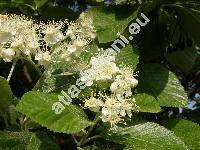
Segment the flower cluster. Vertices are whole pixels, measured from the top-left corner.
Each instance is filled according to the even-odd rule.
[[[78,62],[73,62],[74,61],[71,56],[74,54],[77,56],[83,51],[84,47],[90,43],[96,36],[96,34],[93,25],[92,27],[92,22],[91,17],[90,17],[84,13],[82,13],[79,19],[75,22],[68,22],[67,20],[63,21],[55,22],[51,22],[46,25],[43,24],[39,26],[41,27],[44,35],[45,35],[43,39],[47,44],[49,49],[50,47],[51,49],[51,56],[49,57],[48,54],[50,53],[39,53],[39,54],[36,58],[36,59],[41,58],[39,62],[43,64],[48,61],[46,61],[46,59],[51,57],[51,62],[63,62],[63,61],[68,63],[69,67],[71,63],[73,67],[75,65],[73,64]],[[66,27],[67,25],[67,29],[65,29]]]
[[[121,121],[123,121],[123,117],[127,116],[131,118],[132,114],[132,111],[136,111],[138,110],[138,106],[136,105],[135,100],[132,96],[132,91],[130,90],[136,86],[137,86],[138,82],[135,78],[133,74],[133,70],[131,68],[123,66],[124,67],[117,67],[116,63],[115,62],[115,56],[108,55],[104,54],[101,54],[91,58],[90,65],[91,67],[85,70],[80,72],[82,81],[86,81],[87,85],[87,86],[91,86],[93,83],[93,81],[99,82],[98,81],[104,82],[106,81],[111,83],[110,88],[110,90],[111,94],[99,94],[102,95],[97,98],[92,95],[89,99],[85,100],[85,108],[89,108],[92,111],[96,112],[101,111],[102,116],[101,117],[103,122],[107,122],[111,123],[111,126],[114,126]]]
[[[68,29],[66,33],[66,36],[69,36],[71,40],[70,44],[69,45],[68,50],[71,52],[73,52],[77,50],[81,50],[83,46],[84,46],[91,42],[96,36],[96,34],[94,28],[92,24],[92,20],[90,16],[85,14],[86,13],[82,13],[79,18],[76,22],[71,22],[69,25]]]
[[[82,51],[84,46],[90,43],[96,36],[94,28],[92,25],[92,21],[90,17],[82,13],[79,19],[75,22],[70,23],[66,20],[57,22],[53,21],[48,23],[39,22],[38,24],[37,22],[24,16],[14,15],[0,15],[0,58],[7,62],[11,62],[13,59],[21,57],[29,57],[34,56],[37,61],[39,65],[47,66],[49,64],[53,61],[58,61],[53,58],[55,54],[62,54],[61,59],[70,60],[66,57],[69,57],[71,53],[76,53]]]
[[[98,84],[106,82],[110,83],[109,92],[104,91],[97,96],[92,95],[89,99],[85,100],[85,107],[95,112],[101,111],[101,118],[103,122],[109,122],[113,126],[122,121],[123,121],[125,116],[132,117],[132,111],[137,111],[137,106],[134,99],[132,97],[132,90],[138,83],[133,74],[133,70],[127,66],[117,66],[115,55],[107,53],[101,53],[102,49],[99,49],[100,53],[92,57],[89,64],[89,69],[86,63],[79,59],[81,52],[85,51],[85,48],[96,36],[91,17],[88,14],[82,13],[77,21],[69,23],[67,20],[63,21],[44,23],[41,22],[37,23],[34,21],[23,16],[13,15],[0,15],[0,58],[7,62],[10,62],[14,59],[18,59],[26,57],[30,59],[34,57],[38,64],[48,68],[45,72],[44,86],[42,87],[43,91],[49,92],[53,90],[55,86],[55,79],[52,74],[57,70],[63,69],[63,74],[69,70],[73,72],[71,68],[69,68],[70,65],[76,68],[76,72],[79,71],[81,76],[80,80],[86,83],[86,86],[92,86],[94,82]]]
[[[11,15],[1,15],[0,18],[0,58],[3,58],[4,61],[9,62],[15,57],[26,56],[31,56],[31,54],[35,54],[36,53],[38,48],[39,48],[39,43],[38,45],[39,38],[35,31],[36,27],[32,20],[30,20],[27,18],[23,16]]]
[[[62,30],[63,27],[66,21],[62,22],[63,21],[56,22],[52,21],[54,22],[50,22],[46,24],[45,24],[41,22],[38,25],[38,32],[41,38],[41,46],[42,48],[38,50],[38,52],[35,57],[35,60],[37,60],[39,65],[47,66],[53,60],[52,57],[52,53],[54,52],[56,45],[60,45],[59,43],[65,39],[66,38],[61,30]]]
[[[92,21],[90,17],[84,13],[82,13],[80,18],[75,22],[70,22],[70,23],[66,20],[63,22],[55,22],[50,23],[47,25],[40,25],[45,36],[44,37],[44,41],[47,43],[49,52],[41,52],[36,56],[36,60],[37,58],[39,64],[47,65],[50,61],[50,65],[48,65],[48,70],[46,70],[45,75],[44,83],[42,89],[46,92],[50,92],[54,90],[55,88],[55,80],[56,80],[54,76],[58,69],[62,74],[74,73],[72,72],[77,72],[83,68],[87,65],[80,59],[80,55],[84,50],[85,52],[85,48],[96,36],[94,29],[92,25]],[[85,17],[87,19],[85,19],[81,17]],[[56,39],[53,38],[56,37]]]
[[[122,68],[120,72],[120,73],[121,74],[116,76],[114,81],[111,85],[110,89],[112,93],[115,93],[118,99],[123,99],[123,96],[128,97],[132,95],[131,88],[135,87],[136,85],[137,87],[138,82],[139,81],[135,79],[133,75],[133,71],[130,68],[126,67],[124,68]]]
[[[46,26],[45,24],[43,31],[44,29],[43,33],[45,34],[44,39],[45,43],[46,41],[49,46],[50,46],[55,44],[63,40],[64,38],[65,40],[65,37],[62,32],[61,30],[64,24],[64,22],[60,21],[58,22],[49,22]]]
[[[99,55],[96,57],[92,57],[90,63],[91,67],[88,69],[80,72],[81,76],[82,76],[81,79],[83,81],[87,81],[88,86],[91,86],[93,83],[93,81],[102,81],[111,80],[113,78],[113,74],[114,75],[120,71],[118,67],[116,65],[114,61],[115,61],[115,56],[111,56],[102,54],[103,55]]]

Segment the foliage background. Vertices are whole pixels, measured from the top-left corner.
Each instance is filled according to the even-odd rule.
[[[151,23],[146,27],[142,29],[140,34],[135,37],[134,43],[140,51],[140,59],[139,68],[145,64],[154,63],[161,64],[176,74],[187,92],[190,101],[196,101],[195,109],[183,109],[172,107],[163,107],[161,113],[138,113],[134,118],[133,122],[148,121],[155,122],[162,125],[171,130],[191,149],[197,150],[200,142],[199,134],[200,130],[198,125],[200,122],[200,115],[199,106],[200,96],[198,97],[200,90],[200,55],[199,46],[200,40],[199,36],[200,30],[200,3],[196,0],[155,0],[151,1],[145,0],[140,1],[124,0],[109,1],[79,0],[78,1],[70,0],[0,0],[0,10],[1,14],[9,13],[22,14],[33,18],[37,20],[43,20],[47,21],[53,19],[58,20],[67,18],[70,20],[75,20],[79,17],[80,13],[91,7],[98,6],[109,6],[96,15],[99,15],[95,21],[99,29],[112,30],[113,24],[117,24],[121,18],[126,18],[128,13],[132,11],[134,7],[139,7],[140,11],[145,12],[150,17]],[[37,137],[29,133],[34,132],[42,142],[40,149],[47,149],[47,145],[53,149],[76,149],[76,144],[73,139],[72,135],[68,134],[52,132],[46,128],[41,126],[30,120],[24,127],[20,119],[15,115],[20,115],[11,107],[9,111],[12,117],[3,115],[0,119],[0,128],[2,131],[6,129],[10,132],[6,133],[1,132],[0,139],[0,144],[7,138],[13,142],[20,141],[21,137],[26,140],[22,142],[30,141],[27,145],[33,149],[35,145],[28,139],[34,139],[37,144]],[[10,86],[14,95],[19,99],[27,92],[32,90],[40,76],[35,70],[32,65],[22,60],[18,62],[11,81]],[[88,149],[121,149],[124,142],[119,140],[127,136],[131,139],[131,135],[121,135],[116,133],[115,138],[109,137],[106,139],[112,139],[115,143],[102,139],[95,142],[88,143]],[[106,30],[104,34],[100,32],[98,37],[99,43],[102,47],[106,47],[117,37],[108,36]],[[11,68],[12,64],[1,61],[0,66],[0,76],[6,78]],[[20,135],[11,132],[15,131],[20,131],[17,124],[21,124],[22,128],[28,128],[30,132]],[[134,146],[135,149],[140,149],[142,144],[137,141],[133,141],[139,144]],[[153,74],[161,68],[153,66],[152,70]],[[157,81],[160,85],[162,76],[158,74]],[[126,132],[137,134],[137,130],[134,129]],[[102,127],[97,129],[94,134],[102,131]],[[78,138],[81,137],[83,133],[79,133],[75,136]],[[13,99],[14,105],[18,103],[18,99]],[[114,17],[111,15],[106,19],[108,13],[114,14]],[[9,122],[5,122],[5,117],[9,117]],[[171,147],[171,149],[180,149],[180,147]],[[169,145],[162,149],[166,149],[170,147]],[[144,124],[149,128],[150,124]],[[148,141],[148,137],[143,138]],[[153,78],[146,79],[150,81]],[[10,136],[16,139],[8,138]],[[145,131],[149,131],[146,127]],[[105,24],[100,22],[105,21]],[[151,148],[156,150],[156,147]],[[146,67],[151,69],[148,65]],[[156,131],[156,124],[154,128]]]

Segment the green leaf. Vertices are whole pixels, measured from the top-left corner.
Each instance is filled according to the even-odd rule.
[[[116,59],[117,66],[118,65],[122,65],[129,66],[134,70],[136,69],[137,65],[139,62],[139,58],[138,51],[136,47],[131,45],[127,45],[127,46],[120,50],[121,51],[117,54]]]
[[[50,94],[38,92],[30,92],[25,94],[22,98],[22,99],[17,106],[17,110],[31,118],[33,120],[55,132],[70,133],[76,133],[89,126],[93,124],[88,120],[88,119],[86,115],[83,110],[79,107],[75,105],[71,104],[70,105],[65,107],[63,103],[63,105],[65,108],[61,114],[55,114],[54,110],[52,110],[52,105],[56,102],[58,101],[58,95],[54,94]]]
[[[5,78],[4,78],[0,76],[0,113],[4,113],[8,111],[7,110],[9,106],[10,105],[12,104],[12,100],[13,94],[9,85]]]
[[[0,10],[7,8],[9,8],[11,4],[11,1],[3,0],[1,0],[0,3]]]
[[[167,124],[167,128],[168,128],[174,132],[176,136],[178,136],[181,140],[185,142],[185,143],[188,147],[191,150],[195,150],[199,149],[200,145],[200,129],[199,125],[190,121],[182,119],[172,119],[174,120],[170,120]]]
[[[49,0],[34,0],[35,4],[37,8],[40,8],[46,4]]]
[[[162,52],[165,47],[166,42],[165,41],[166,35],[163,31],[162,27],[157,25],[155,25],[154,21],[150,21],[148,25],[141,29],[141,31],[138,35],[137,33],[137,38],[135,38],[137,43],[138,43],[138,47],[140,48],[141,60],[145,62],[148,62],[155,59],[160,58],[158,57],[162,55]]]
[[[110,6],[108,7],[97,7],[93,9],[95,12],[94,20],[93,23],[95,27],[98,39],[100,43],[105,43],[110,42],[117,38],[118,37],[117,33],[123,33],[123,32],[128,25],[130,21],[131,21],[137,17],[137,11],[135,7],[127,6]]]
[[[31,9],[31,11],[35,11],[35,5],[34,0],[11,0],[10,3],[9,8],[8,6],[7,10],[8,8],[13,9],[23,6],[23,9],[20,11],[27,13],[27,8],[29,8],[28,11]]]
[[[199,36],[200,32],[199,28],[200,24],[200,11],[183,7],[179,5],[171,5],[172,8],[176,11],[178,18],[179,23],[181,27],[182,27],[184,32],[188,32],[187,33],[191,38],[195,40],[195,42],[199,44],[200,42]]]
[[[77,74],[70,74],[68,75],[61,75],[55,76],[55,90],[54,88],[53,92],[58,93],[60,93],[62,90],[67,91],[70,87],[71,85],[75,85],[78,77]]]
[[[161,109],[158,102],[153,96],[146,94],[137,94],[134,96],[137,106],[139,106],[139,112],[146,112],[153,113],[157,113],[161,111]]]
[[[55,61],[51,63],[40,78],[34,88],[34,90],[38,90],[42,92],[49,93],[60,93],[62,90],[67,91],[70,86],[76,84],[76,79],[77,81],[78,75],[74,73],[65,72],[67,71],[63,69],[65,69],[70,67],[71,68],[68,70],[72,71],[72,67],[68,66],[70,65],[64,62],[66,61]],[[56,58],[55,60],[57,60]]]
[[[91,145],[93,146],[89,146],[83,147],[83,150],[98,150],[100,148],[95,145]]]
[[[91,59],[91,57],[96,56],[98,53],[99,52],[98,47],[95,43],[92,43],[90,44],[84,48],[84,50],[80,55],[80,57],[84,62],[89,63]]]
[[[40,146],[41,142],[40,141],[36,136],[35,134],[28,132],[14,132],[4,131],[0,131],[0,148],[3,149],[21,150],[37,150]]]
[[[186,150],[187,148],[183,142],[177,137],[176,137],[174,133],[159,125],[155,123],[149,122],[145,123],[144,123],[128,127],[122,128],[119,127],[115,130],[110,131],[107,135],[107,139],[122,144],[126,145],[126,149],[143,150],[159,150],[157,149],[166,150],[171,150],[169,149],[176,150]]]
[[[139,71],[139,78],[138,91],[141,93],[146,93],[155,97],[158,101],[160,105],[160,106],[179,107],[186,107],[187,105],[187,95],[183,87],[179,81],[175,74],[158,64],[146,64],[142,66]]]
[[[19,115],[17,111],[15,106],[14,105],[10,105],[8,108],[9,120],[10,124],[17,124],[17,120],[19,116]]]
[[[40,131],[36,133],[37,137],[40,139],[41,143],[40,148],[39,146],[39,150],[60,150],[59,146],[55,143],[53,142],[51,138],[50,138],[46,132]]]
[[[129,1],[125,0],[114,0],[114,1],[116,5],[123,4],[127,3]]]
[[[189,72],[193,67],[195,63],[195,61],[197,57],[197,52],[195,48],[186,48],[185,50],[181,51],[176,51],[171,53],[167,53],[166,52],[165,57],[170,64],[181,69],[181,71],[186,72],[184,73],[189,73]]]
[[[12,4],[23,5],[29,5],[33,7],[35,4],[34,5],[34,0],[11,0]]]
[[[74,12],[67,7],[56,6],[48,5],[44,5],[46,6],[39,10],[39,12],[40,14],[42,19],[47,20],[55,19],[56,20],[65,19],[69,19],[70,21],[72,20],[76,20],[78,17],[77,13]]]

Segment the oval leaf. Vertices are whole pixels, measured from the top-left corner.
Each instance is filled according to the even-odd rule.
[[[52,109],[52,107],[53,103],[58,101],[58,98],[56,94],[50,94],[38,92],[30,92],[25,94],[22,98],[22,99],[17,106],[17,110],[25,114],[33,120],[55,132],[72,133],[76,133],[89,126],[93,124],[88,120],[88,119],[83,110],[79,107],[75,105],[70,105],[65,107],[65,108],[61,114],[55,114],[55,113]]]
[[[176,138],[175,134],[163,127],[157,124],[150,122],[146,122],[148,123],[139,124],[137,125],[124,128],[118,128],[108,133],[107,138],[108,139],[118,143],[126,145],[127,150],[128,149],[141,150],[141,149],[148,150],[159,150],[157,149],[166,150],[171,150],[169,149],[177,150],[181,149],[182,150],[186,150],[187,148],[183,142],[177,137]]]
[[[146,94],[138,94],[134,96],[137,106],[139,106],[139,112],[146,112],[153,113],[157,113],[161,111],[161,109],[158,102],[153,96]]]
[[[167,127],[171,130],[176,134],[176,136],[180,137],[181,140],[185,142],[185,143],[191,150],[195,150],[199,149],[200,145],[200,129],[199,125],[193,122],[187,120],[181,119],[180,120],[176,119],[174,119],[170,120],[167,124]]]
[[[175,74],[158,64],[146,64],[142,66],[139,71],[139,78],[138,91],[142,93],[146,93],[151,95],[155,97],[158,101],[160,105],[160,106],[179,107],[187,107],[187,95],[183,87],[179,81]]]

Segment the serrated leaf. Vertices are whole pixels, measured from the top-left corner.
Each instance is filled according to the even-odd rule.
[[[95,27],[98,39],[100,43],[105,43],[110,42],[117,38],[118,36],[117,32],[118,33],[123,33],[124,29],[128,26],[129,22],[136,18],[137,16],[137,11],[135,7],[127,6],[110,6],[108,7],[96,7],[95,10],[95,14],[93,23]]]
[[[187,8],[180,5],[171,5],[172,9],[173,9],[176,11],[179,21],[178,19],[179,23],[179,24],[185,33],[186,31],[187,33],[191,38],[195,40],[195,42],[199,44],[200,43],[199,36],[200,32],[199,28],[200,24],[200,11],[193,9]]]
[[[168,128],[174,132],[176,136],[178,136],[181,140],[185,142],[189,149],[194,150],[195,150],[199,149],[200,145],[200,129],[199,125],[193,122],[187,120],[181,119],[173,119],[168,122],[167,123],[167,128]]]
[[[186,107],[187,105],[187,95],[183,87],[174,73],[173,73],[162,66],[158,64],[146,64],[142,66],[139,71],[139,78],[138,91],[142,93],[146,93],[155,97],[158,101],[160,105],[160,106],[179,107]]]
[[[149,62],[151,60],[155,60],[153,59],[159,58],[160,55],[162,55],[162,52],[164,48],[166,45],[165,37],[166,35],[163,31],[163,29],[157,25],[155,25],[153,21],[150,21],[148,25],[141,29],[141,31],[138,35],[137,33],[137,38],[135,38],[137,41],[139,49],[140,47],[141,60],[145,62]]]
[[[126,145],[126,149],[143,150],[159,150],[157,149],[166,150],[172,150],[170,149],[177,150],[175,149],[187,150],[187,148],[185,144],[177,137],[176,137],[174,133],[159,125],[155,123],[149,122],[145,123],[144,123],[133,126],[122,128],[119,127],[115,130],[110,131],[107,135],[107,139],[122,144]]]
[[[170,64],[177,67],[181,69],[181,71],[188,73],[192,68],[195,63],[195,61],[197,57],[197,50],[194,48],[186,48],[185,50],[181,51],[176,51],[171,53],[167,53],[166,52],[165,57]]]
[[[139,53],[136,47],[131,45],[127,45],[127,46],[120,50],[120,51],[116,56],[116,63],[118,66],[121,65],[129,66],[134,70],[136,69],[137,65],[139,62],[139,57],[138,53]]]
[[[38,92],[30,92],[25,94],[22,98],[22,99],[17,106],[17,110],[31,118],[33,120],[55,132],[70,133],[74,133],[78,132],[92,124],[88,119],[86,115],[83,110],[79,107],[75,105],[71,104],[70,105],[65,107],[65,108],[61,114],[55,114],[55,113],[52,109],[53,102],[54,103],[58,101],[58,95],[54,94],[50,94]]]
[[[28,132],[14,132],[4,131],[0,131],[0,148],[3,149],[21,150],[35,150],[39,148],[41,143],[39,139],[37,138],[35,134]]]
[[[133,96],[135,99],[137,106],[139,106],[139,112],[146,112],[153,113],[157,113],[161,111],[161,109],[158,102],[153,96],[146,94],[142,93],[144,94],[137,94]]]

